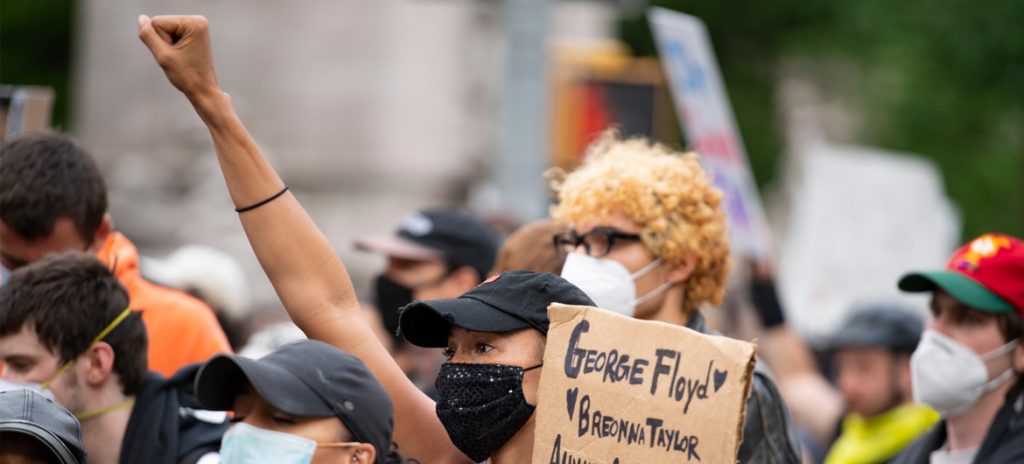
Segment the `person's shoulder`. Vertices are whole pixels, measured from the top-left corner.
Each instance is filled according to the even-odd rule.
[[[751,379],[751,395],[757,395],[762,398],[762,402],[778,403],[780,405],[784,405],[781,394],[775,382],[774,377],[769,367],[759,358],[755,358],[755,364]]]
[[[200,312],[213,313],[209,306],[197,298],[185,292],[160,285],[140,277],[138,285],[140,292],[139,297],[141,305],[145,305],[165,307],[173,307],[186,312],[186,314]]]
[[[198,331],[204,333],[217,332],[219,338],[223,338],[220,326],[212,309],[202,301],[184,292],[159,285],[142,279],[137,285],[137,292],[133,297],[132,305],[134,309],[142,310],[146,318],[152,321],[159,321],[159,325],[168,328],[173,327],[177,330]]]
[[[751,379],[751,393],[747,400],[746,413],[744,418],[743,439],[740,446],[739,455],[744,462],[770,462],[799,463],[799,455],[787,408],[767,368],[758,360]]]
[[[939,422],[908,445],[898,454],[889,461],[889,464],[927,464],[930,460],[931,453],[940,447],[945,440],[944,434],[945,430],[944,422]]]

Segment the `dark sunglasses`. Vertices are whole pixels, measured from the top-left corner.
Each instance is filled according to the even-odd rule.
[[[572,231],[557,234],[553,236],[553,243],[557,252],[564,254],[571,253],[581,245],[588,255],[594,257],[603,257],[611,251],[617,240],[623,240],[634,241],[641,240],[641,235],[623,232],[612,228],[604,227],[597,227],[581,235]]]

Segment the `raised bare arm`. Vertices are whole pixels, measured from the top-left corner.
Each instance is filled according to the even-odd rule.
[[[395,440],[405,453],[424,462],[470,462],[452,444],[434,411],[434,403],[410,382],[375,336],[362,315],[347,271],[327,240],[294,197],[288,193],[258,208],[240,214],[240,219],[253,250],[291,318],[309,337],[329,343],[362,359],[381,382],[392,398],[396,415]],[[239,207],[254,204],[280,191],[285,185],[256,145],[232,107],[229,96],[220,89],[216,76],[206,19],[200,16],[139,16],[139,37],[146,44],[172,84],[186,96],[209,129],[232,201]]]

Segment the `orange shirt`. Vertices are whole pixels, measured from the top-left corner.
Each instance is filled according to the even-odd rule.
[[[130,306],[133,310],[142,311],[142,319],[147,329],[149,370],[157,372],[168,378],[180,368],[186,365],[205,361],[218,352],[231,352],[227,339],[212,310],[202,302],[183,292],[160,286],[144,279],[139,270],[139,258],[135,246],[122,234],[116,232],[111,234],[97,253],[98,258],[112,269],[118,280],[128,291],[130,298]]]

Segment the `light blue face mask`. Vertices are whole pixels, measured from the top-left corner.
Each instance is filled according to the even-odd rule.
[[[220,464],[227,464],[266,463],[281,464],[310,464],[316,448],[316,442],[306,438],[291,434],[258,428],[244,423],[236,423],[224,435],[220,451]]]
[[[320,444],[310,439],[287,433],[264,429],[243,423],[237,423],[228,430],[223,437],[220,453],[220,464],[257,464],[261,463],[280,464],[309,464],[317,447],[330,447],[334,448],[356,446],[361,444],[356,442],[346,443],[326,443]]]

